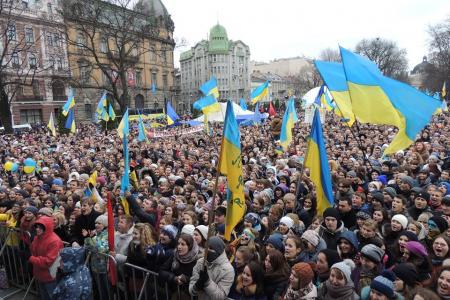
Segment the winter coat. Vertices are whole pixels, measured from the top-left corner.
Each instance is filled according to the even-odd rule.
[[[96,229],[95,228],[95,221],[97,217],[101,215],[102,214],[98,212],[93,209],[89,215],[81,215],[77,217],[75,222],[74,229],[74,241],[76,241],[79,245],[83,245],[85,240],[83,235],[82,234],[82,230],[84,229],[88,231]]]
[[[155,272],[159,272],[161,266],[169,259],[173,256],[174,252],[174,248],[171,243],[170,245],[164,245],[160,243],[155,244],[157,245],[152,246],[147,249],[147,256],[148,264],[150,268],[150,270]]]
[[[322,250],[326,249],[327,247],[326,243],[325,242],[322,238],[319,239],[319,243],[316,247],[315,250],[311,252],[306,249],[301,252],[299,256],[299,260],[302,262],[316,262],[318,253]]]
[[[195,265],[189,285],[189,291],[192,296],[198,296],[198,300],[208,299],[215,300],[221,300],[226,299],[234,280],[234,270],[224,251],[222,254],[211,263],[206,263],[209,279],[204,286],[203,290],[199,291],[196,289],[195,285],[199,278],[199,272],[203,269],[204,261],[203,263],[204,258],[200,258]]]
[[[91,251],[90,266],[91,270],[96,273],[106,273],[107,271],[108,256],[107,255],[109,251],[108,236],[108,231],[106,227],[99,233],[93,237],[89,237],[85,239],[85,247]]]
[[[283,294],[286,289],[287,289],[289,281],[289,273],[285,274],[285,275],[281,272],[272,272],[270,273],[265,273],[264,276],[264,291],[267,296],[267,300],[278,300]]]
[[[266,295],[263,292],[258,295],[256,293],[257,289],[257,285],[256,284],[252,284],[249,286],[245,287],[243,286],[243,282],[242,275],[239,275],[237,279],[237,284],[236,289],[240,296],[240,297],[236,299],[245,300],[266,300],[268,299]]]
[[[280,135],[282,126],[282,121],[277,115],[273,120],[271,124],[272,134],[277,136]]]
[[[21,219],[20,224],[21,233],[20,237],[23,243],[29,248],[30,245],[34,238],[36,232],[35,231],[34,226],[36,219],[36,217],[34,217],[30,220],[26,220],[24,215]]]
[[[326,227],[324,222],[319,228],[319,232],[318,233],[320,237],[324,240],[326,244],[328,249],[335,250],[337,249],[337,240],[339,236],[342,232],[347,231],[347,228],[345,228],[343,223],[342,222],[338,222],[338,227],[336,231],[334,232],[329,231]]]
[[[53,231],[54,224],[52,218],[43,216],[36,221],[36,224],[40,224],[44,226],[45,230],[43,234],[35,237],[31,245],[31,256],[28,261],[33,265],[33,276],[40,282],[45,283],[54,281],[56,279],[51,276],[49,269],[54,263],[59,254],[60,249],[64,248],[61,240]]]
[[[128,253],[128,247],[133,238],[133,234],[134,226],[132,226],[128,231],[127,233],[123,234],[117,231],[115,232],[114,237],[114,242],[115,258],[118,264],[122,264],[126,261]]]
[[[68,247],[61,250],[60,254],[62,265],[62,276],[53,293],[52,299],[57,300],[85,300],[92,299],[92,279],[88,267],[84,264],[85,254],[85,249],[81,247],[79,248],[74,248]]]

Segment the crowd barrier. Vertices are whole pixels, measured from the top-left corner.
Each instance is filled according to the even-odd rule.
[[[114,257],[106,253],[100,253],[92,249],[86,248],[86,253],[85,264],[89,267],[92,278],[93,299],[106,300],[177,300],[194,299],[181,292],[179,288],[175,290],[170,289],[168,283],[160,280],[157,273],[142,267],[127,263],[119,264]],[[30,239],[30,233],[16,228],[10,228],[4,225],[0,225],[0,289],[4,289],[12,286],[18,289],[3,298],[7,299],[23,291],[26,293],[23,299],[27,299],[28,295],[38,296],[38,289],[36,281],[32,275],[32,266],[28,261],[31,254],[29,248],[23,240]],[[99,263],[100,260],[107,264],[106,270],[98,272],[94,265]],[[112,278],[116,278],[114,286],[112,283]],[[71,246],[67,243],[65,243],[66,248]]]

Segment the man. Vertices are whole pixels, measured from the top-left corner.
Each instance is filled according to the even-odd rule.
[[[214,218],[214,223],[216,223],[216,227],[217,226],[221,224],[225,224],[226,210],[226,208],[222,206],[220,206],[216,208]]]
[[[144,199],[142,207],[138,204],[136,198],[130,194],[125,197],[128,203],[131,211],[136,215],[140,222],[145,223],[151,224],[154,228],[158,228],[159,224],[160,216],[160,212],[158,209],[158,204],[155,200],[151,199]]]
[[[219,237],[215,236],[209,239],[208,245],[208,249],[205,250],[205,254],[207,262],[205,266],[203,257],[198,260],[193,270],[192,276],[189,283],[189,291],[192,296],[197,296],[199,300],[208,299],[226,299],[234,280],[235,272],[225,253],[225,244]]]
[[[130,215],[119,216],[119,221],[117,225],[117,229],[118,229],[115,233],[114,242],[115,246],[114,250],[116,251],[113,253],[111,253],[115,258],[118,264],[122,264],[126,261],[128,253],[128,247],[133,238],[133,234],[134,224],[133,219]]]
[[[353,210],[352,205],[352,200],[346,197],[344,197],[339,200],[338,207],[340,218],[344,224],[345,228],[354,228],[356,225],[356,212]]]
[[[35,223],[36,236],[31,245],[31,256],[28,261],[33,265],[33,275],[36,280],[37,281],[40,293],[40,299],[47,300],[53,299],[52,298],[53,291],[57,285],[56,276],[56,270],[58,266],[54,265],[59,253],[60,249],[64,248],[61,240],[53,231],[54,226],[52,217],[41,216]]]
[[[84,237],[81,231],[86,230],[89,232],[95,230],[95,219],[102,214],[93,209],[95,203],[91,198],[85,197],[81,201],[81,215],[77,217],[75,222],[74,229],[74,235],[75,241],[80,245],[84,245]]]
[[[424,212],[429,212],[431,211],[428,205],[428,203],[430,199],[430,195],[426,192],[423,191],[416,195],[415,199],[414,200],[414,205],[409,208],[408,211],[409,215],[414,219],[412,220],[417,220],[420,214]]]
[[[430,205],[434,213],[442,213],[442,207],[443,193],[439,189],[435,188],[429,191],[430,197]]]
[[[319,237],[323,238],[327,245],[327,248],[334,250],[337,248],[337,240],[341,232],[347,231],[343,223],[340,219],[339,211],[335,208],[330,207],[325,210],[323,214],[324,220],[323,224],[319,228]]]

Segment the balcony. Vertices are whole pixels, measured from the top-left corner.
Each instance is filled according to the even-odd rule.
[[[53,102],[65,102],[67,100],[67,96],[65,95],[54,95],[53,98]]]
[[[55,69],[51,68],[53,69],[49,69],[49,72],[55,77],[70,77],[70,71],[67,69]]]
[[[24,96],[26,95],[19,95],[21,96],[16,96],[16,98],[15,102],[42,102],[44,100],[43,96],[38,96],[30,95]]]

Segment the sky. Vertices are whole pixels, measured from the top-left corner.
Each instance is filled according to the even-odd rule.
[[[210,28],[219,22],[226,28],[230,40],[241,40],[250,47],[251,60],[268,61],[278,58],[301,56],[316,58],[322,49],[329,48],[338,49],[338,44],[352,50],[360,39],[379,37],[396,41],[399,47],[407,50],[410,69],[422,61],[422,57],[428,53],[428,36],[426,31],[428,26],[441,22],[450,15],[450,0],[332,0],[188,0],[162,0],[171,15],[175,25],[175,39],[186,39],[186,47],[177,47],[175,54],[175,66],[179,66],[179,53],[189,49],[202,39],[206,39]]]

